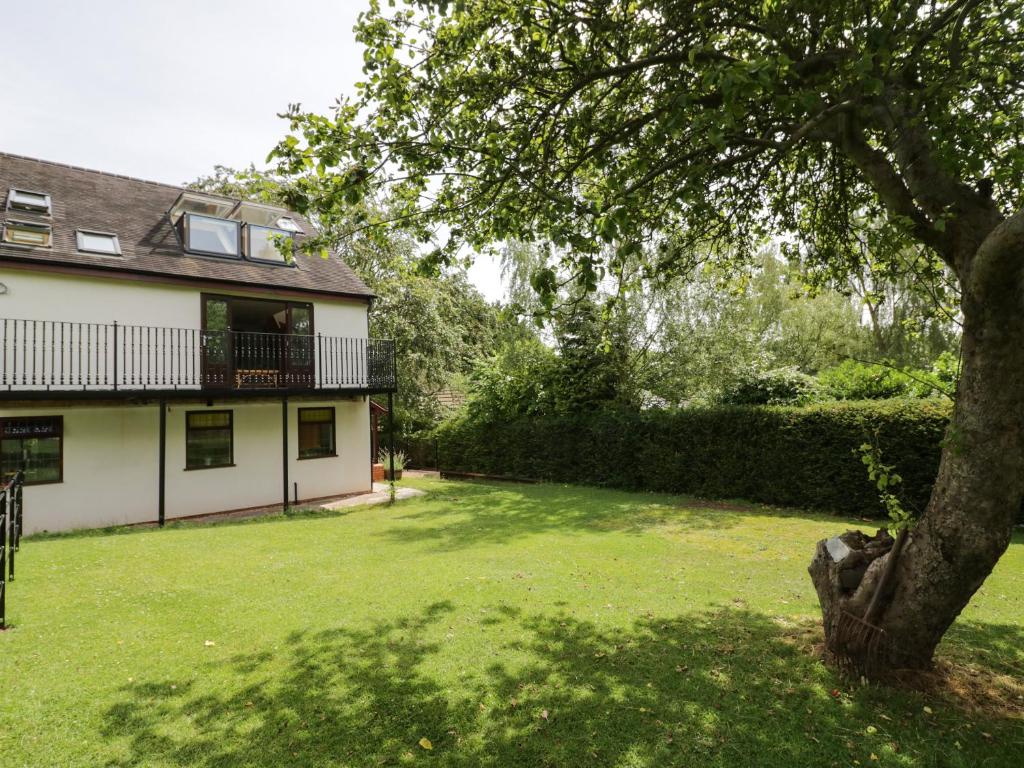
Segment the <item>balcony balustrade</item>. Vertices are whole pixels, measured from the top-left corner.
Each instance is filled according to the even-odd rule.
[[[393,341],[388,340],[311,335],[206,330],[133,325],[37,320],[0,319],[0,397],[69,393],[204,393],[342,391],[361,394],[391,392],[397,388]]]

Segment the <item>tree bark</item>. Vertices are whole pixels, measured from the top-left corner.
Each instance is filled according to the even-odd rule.
[[[889,553],[873,561],[855,588],[839,583],[844,564],[835,562],[821,542],[809,569],[822,605],[828,655],[845,660],[860,673],[879,678],[892,668],[921,668],[929,666],[943,635],[988,576],[1008,546],[1024,495],[1024,211],[1020,212],[993,229],[973,254],[959,262],[963,299],[962,373],[953,414],[946,434],[938,474],[927,508],[909,535],[896,564],[892,585],[874,624],[884,634],[883,658],[871,658],[862,643],[852,643],[841,630],[841,615],[862,617]]]

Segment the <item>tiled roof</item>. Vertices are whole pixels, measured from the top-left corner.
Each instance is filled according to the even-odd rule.
[[[369,298],[372,292],[336,253],[325,259],[298,253],[295,268],[254,263],[243,260],[221,259],[185,253],[166,213],[184,188],[8,154],[0,152],[0,222],[10,219],[35,220],[33,215],[4,209],[10,187],[51,194],[52,203],[52,248],[28,248],[0,243],[0,266],[14,261],[106,271],[110,276],[151,275],[178,279],[230,283],[242,286],[315,292]],[[122,251],[121,257],[79,253],[76,241],[76,229],[117,233]],[[290,214],[306,232],[313,232],[311,224],[298,214]]]

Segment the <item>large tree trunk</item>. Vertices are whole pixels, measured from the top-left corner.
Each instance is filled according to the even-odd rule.
[[[954,410],[943,448],[939,471],[928,506],[898,555],[889,588],[883,594],[873,632],[884,641],[869,647],[849,628],[863,625],[849,617],[862,617],[890,553],[875,558],[866,569],[848,567],[872,558],[855,555],[845,564],[837,563],[821,541],[810,570],[822,606],[828,653],[863,675],[881,676],[894,667],[928,667],[943,635],[987,577],[1008,546],[1024,493],[1024,289],[1020,271],[1024,262],[1024,214],[1015,215],[991,232],[961,271],[964,322],[962,347],[963,367]],[[846,537],[854,549],[867,543]],[[892,542],[881,540],[872,546],[885,549]]]

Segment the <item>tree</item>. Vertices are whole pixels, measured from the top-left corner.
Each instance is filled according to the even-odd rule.
[[[395,227],[385,231],[359,228],[367,219],[386,217],[388,205],[367,197],[335,206],[311,216],[319,234],[309,240],[315,244],[306,255],[300,252],[296,258],[318,258],[322,245],[342,253],[346,262],[376,294],[370,317],[370,335],[394,340],[402,395],[396,399],[396,427],[403,436],[429,429],[444,415],[435,395],[468,375],[478,361],[493,353],[504,335],[516,332],[517,321],[493,306],[468,282],[464,270],[456,266],[433,278],[420,274],[413,268],[419,252],[418,242],[405,230]],[[286,204],[282,178],[251,167],[239,170],[217,165],[213,173],[188,184],[191,189],[272,204]]]
[[[921,0],[917,2],[820,0],[632,0],[549,0],[538,4],[511,0],[422,1],[387,12],[375,1],[355,30],[365,49],[365,82],[328,117],[290,110],[292,132],[274,151],[295,205],[321,211],[387,186],[402,204],[396,216],[425,228],[445,223],[451,236],[432,261],[452,259],[462,243],[478,247],[507,239],[551,241],[568,255],[566,267],[586,289],[651,243],[656,247],[646,266],[651,278],[680,271],[694,259],[744,259],[770,234],[782,235],[818,274],[840,279],[863,266],[856,238],[863,221],[877,222],[875,257],[896,263],[896,254],[916,245],[948,268],[960,283],[963,372],[932,498],[895,562],[895,585],[877,620],[895,652],[879,666],[929,664],[937,643],[1006,550],[1024,489],[1024,312],[1019,311],[1024,279],[1024,62],[1021,0]],[[851,595],[818,577],[828,649],[866,669],[865,652],[843,641],[832,620],[844,609],[857,613],[878,579],[866,577]],[[534,276],[540,293],[554,291],[554,272]],[[873,562],[869,577],[893,557],[891,553]]]

